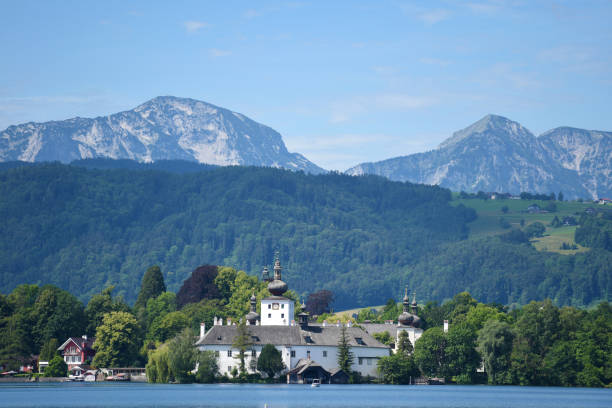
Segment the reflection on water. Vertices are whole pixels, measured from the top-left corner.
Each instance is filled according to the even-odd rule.
[[[115,408],[126,407],[265,407],[272,408],[315,407],[319,408],[336,407],[428,407],[454,408],[473,407],[502,408],[548,408],[583,407],[587,408],[612,407],[612,389],[600,389],[535,387],[452,386],[329,385],[322,385],[319,389],[301,385],[236,385],[232,384],[198,385],[104,384],[65,383],[61,384],[0,384],[0,407],[111,407]]]

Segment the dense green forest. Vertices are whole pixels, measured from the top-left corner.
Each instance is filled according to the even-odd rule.
[[[205,264],[227,265],[258,275],[264,265],[271,265],[274,252],[279,249],[284,269],[283,277],[300,296],[322,289],[333,290],[336,309],[381,303],[389,297],[398,297],[404,284],[417,291],[420,299],[444,300],[467,288],[483,301],[511,304],[549,297],[558,304],[589,305],[599,300],[610,300],[612,252],[603,244],[589,252],[570,256],[538,252],[520,237],[468,239],[468,223],[476,219],[476,212],[461,205],[451,205],[451,192],[439,187],[392,182],[376,176],[354,177],[333,173],[316,176],[268,168],[222,167],[203,166],[199,171],[193,164],[167,163],[152,167],[141,165],[125,169],[125,163],[82,162],[72,165],[44,164],[28,166],[6,164],[0,174],[0,291],[7,293],[21,283],[54,284],[73,293],[84,302],[107,286],[114,285],[116,293],[132,304],[145,269],[159,264],[169,289],[175,291],[195,267]]]

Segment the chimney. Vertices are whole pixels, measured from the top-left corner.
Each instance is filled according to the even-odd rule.
[[[448,320],[444,320],[443,330],[445,334],[446,333],[447,333],[449,329],[449,322]]]

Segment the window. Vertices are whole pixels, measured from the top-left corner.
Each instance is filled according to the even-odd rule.
[[[359,365],[363,365],[363,358],[361,357],[358,358],[358,363]]]
[[[358,337],[356,337],[355,340],[358,344],[362,345],[366,345],[362,338]]]
[[[295,357],[296,355],[296,354],[295,350],[291,350],[291,355],[290,353],[291,357]]]
[[[217,349],[215,352],[215,357],[217,357],[217,359],[220,355],[220,353]]]
[[[307,358],[310,359],[310,350],[307,350]]]
[[[268,309],[271,309],[271,304],[268,304]]]
[[[311,337],[312,336],[305,336],[304,339],[306,343],[314,343],[314,342]]]
[[[322,351],[323,357],[327,357],[327,351],[323,351],[323,353]]]
[[[227,355],[228,357],[232,357],[232,350],[228,350],[227,353]]]
[[[232,366],[228,366],[227,369],[228,373],[230,373],[232,369]]]
[[[283,310],[285,305],[283,303],[282,305],[281,303],[281,307]]]
[[[272,307],[274,311],[275,310],[278,310],[279,308],[279,304],[277,303],[273,303]]]
[[[268,317],[269,318],[271,318],[271,314],[269,312]]]
[[[284,313],[282,313],[281,316],[281,318],[284,318]]]
[[[370,366],[372,365],[372,360],[373,359],[369,358],[367,360],[367,365]]]

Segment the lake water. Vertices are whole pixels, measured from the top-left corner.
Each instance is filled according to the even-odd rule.
[[[560,388],[545,387],[443,386],[342,385],[323,385],[319,388],[301,385],[219,385],[177,385],[81,383],[63,383],[59,384],[0,384],[0,407],[114,407],[266,407],[270,408],[293,407],[437,407],[451,408],[476,407],[499,408],[548,408],[583,407],[587,408],[612,407],[612,389]]]

